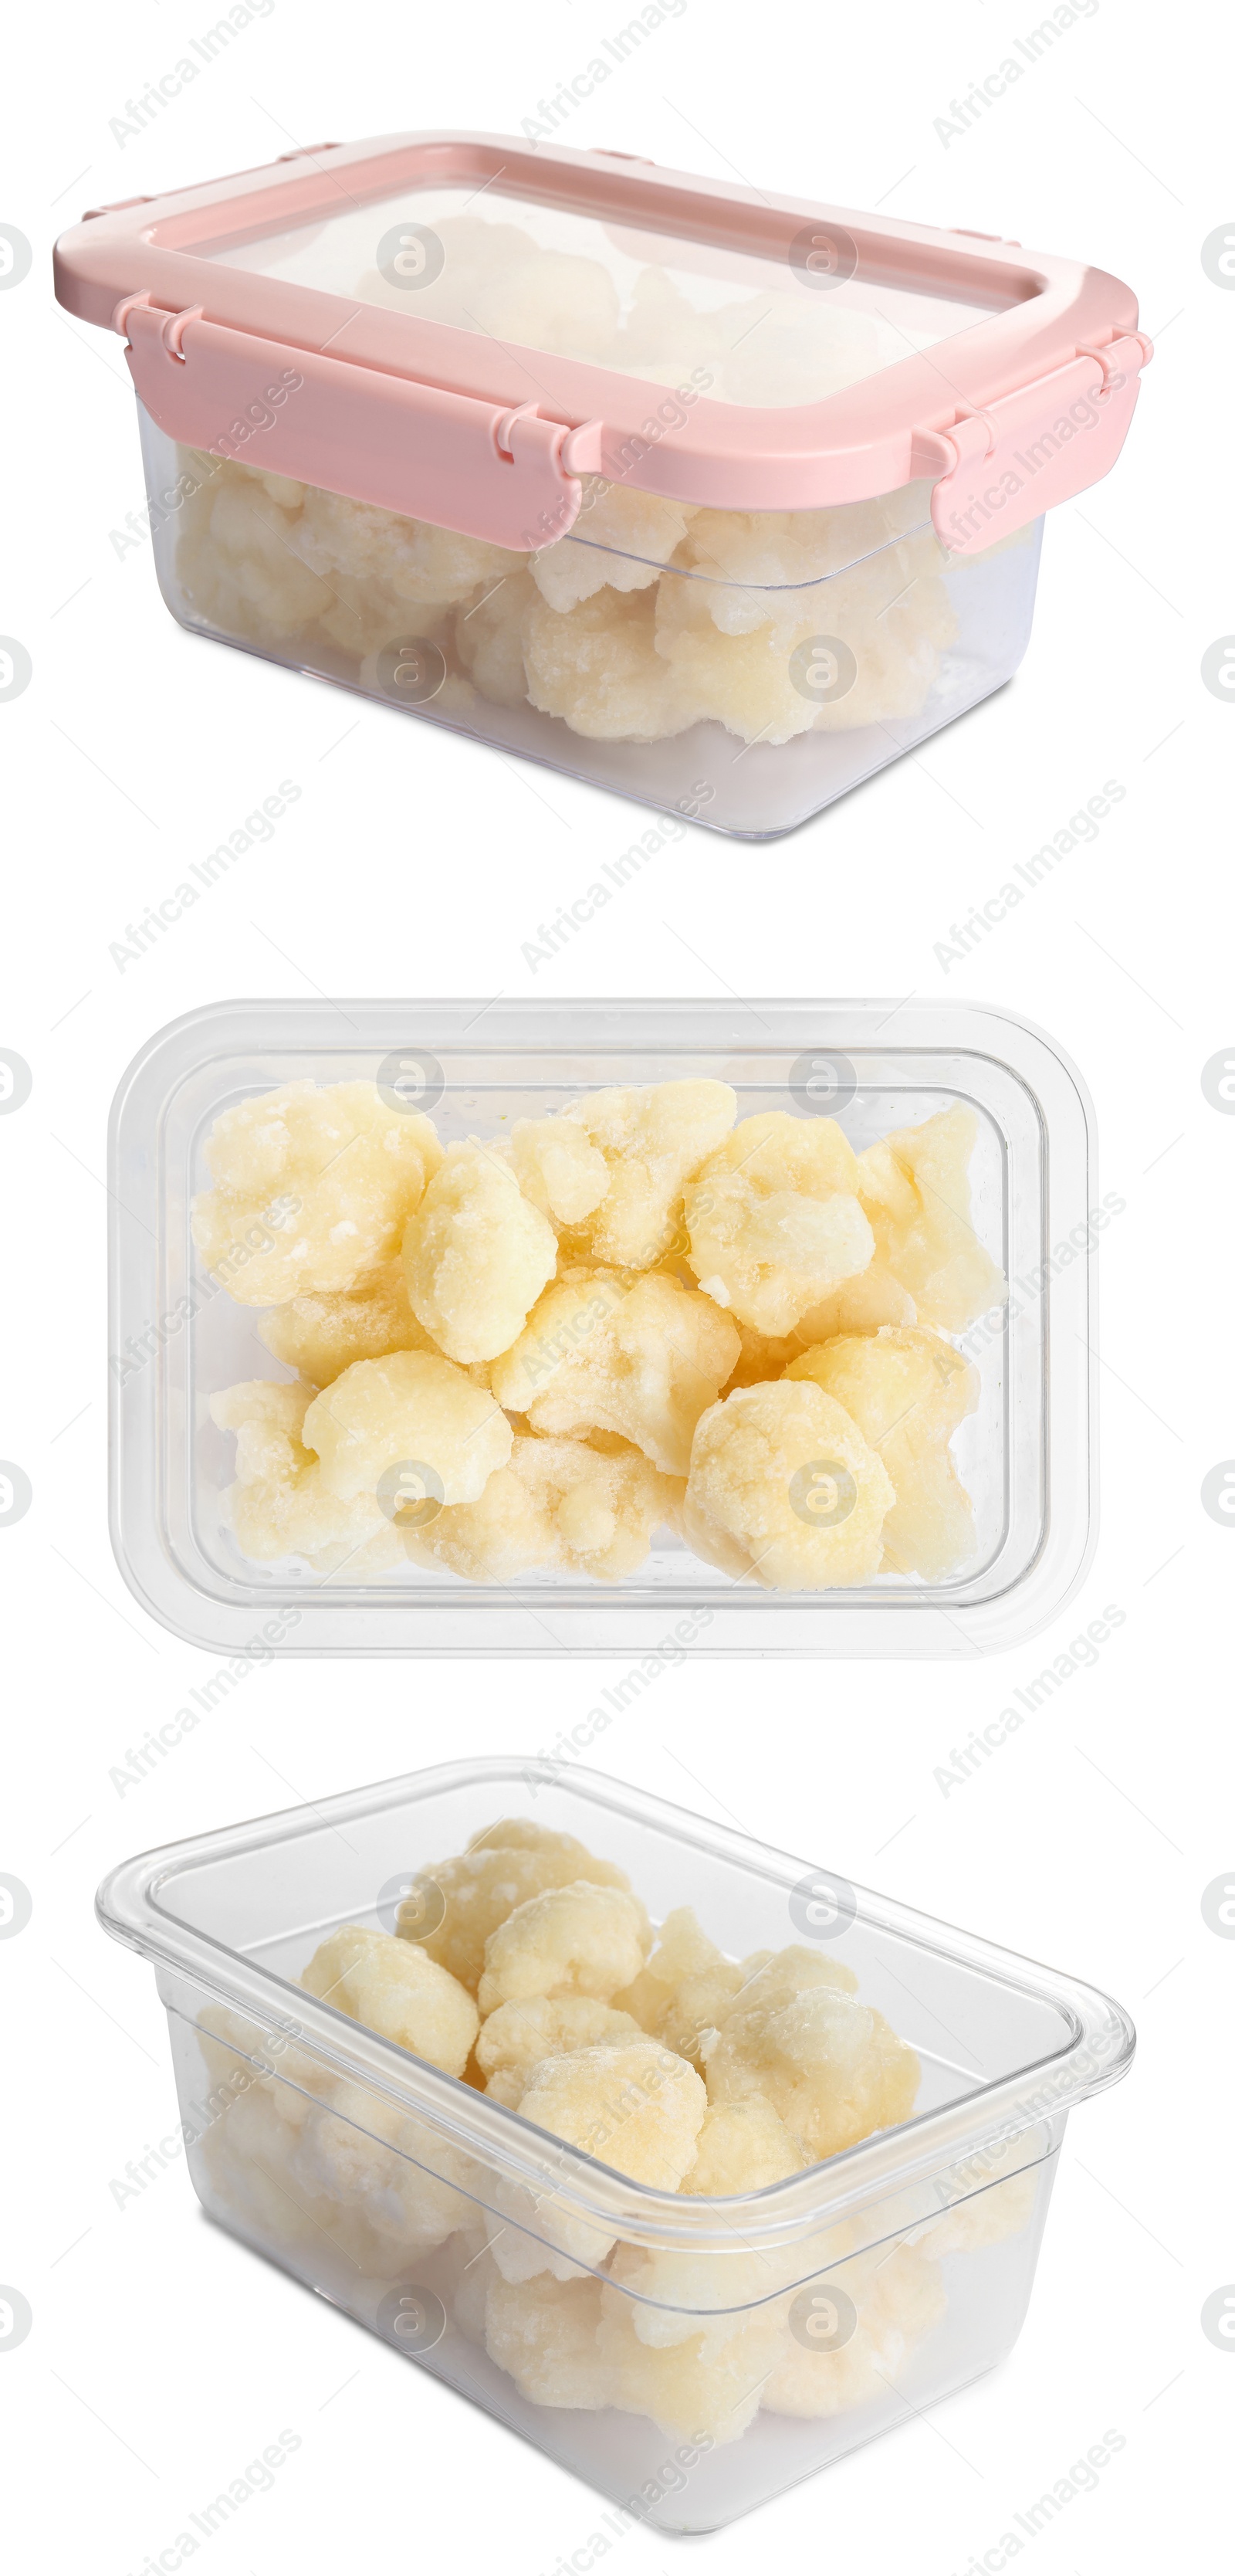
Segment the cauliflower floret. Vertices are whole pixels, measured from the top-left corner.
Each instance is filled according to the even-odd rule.
[[[776,2110],[809,2161],[822,2161],[878,2130],[908,2119],[920,2084],[920,2061],[875,2008],[860,2004],[846,1988],[853,1980],[841,1966],[801,1947],[792,1947],[771,1960],[734,2003],[714,2037],[703,2042],[702,2049],[710,2102],[734,2102],[760,2096]]]
[[[597,1208],[609,1185],[609,1170],[602,1153],[583,1136],[577,1124],[560,1117],[516,1120],[511,1130],[508,1149],[518,1183],[525,1197],[549,1219],[568,1226],[577,1225]]]
[[[314,2111],[303,2127],[290,2167],[295,2179],[312,2193],[324,2193],[341,2205],[360,2207],[378,2236],[393,2238],[409,2265],[475,2219],[476,2204],[459,2186],[476,2177],[471,2162],[443,2141],[423,2122],[405,2116],[365,2085],[337,2082],[328,2109]]]
[[[610,1177],[607,1193],[581,1232],[593,1260],[635,1270],[651,1268],[673,1244],[680,1223],[683,1186],[732,1128],[738,1102],[730,1085],[707,1078],[598,1091],[575,1103],[561,1114],[581,1127],[606,1161]]]
[[[607,2282],[600,2294],[599,2356],[608,2376],[611,2403],[622,2411],[649,2416],[667,2438],[720,2445],[739,2438],[756,2415],[769,2369],[779,2351],[783,2325],[775,2310],[759,2311],[741,2321],[725,2341],[711,2343],[701,2330],[663,2349],[644,2342],[637,2331],[638,2310],[626,2289]]]
[[[617,1442],[612,1451],[602,1451],[595,1442],[534,1437],[516,1439],[510,1467],[551,1524],[555,1561],[600,1580],[613,1581],[637,1570],[645,1561],[655,1529],[676,1517],[684,1491],[683,1481],[663,1475],[639,1450]]]
[[[874,1231],[878,1256],[915,1300],[917,1322],[957,1333],[1007,1296],[1007,1283],[977,1238],[972,1225],[969,1166],[978,1133],[977,1113],[961,1102],[914,1127],[895,1132],[870,1147],[859,1158],[858,1190]]]
[[[404,1234],[403,1258],[410,1302],[420,1322],[451,1359],[464,1362],[490,1360],[510,1346],[557,1264],[557,1240],[550,1222],[522,1193],[515,1175],[501,1157],[476,1141],[451,1146]]]
[[[710,2104],[698,2137],[695,2160],[679,2187],[686,2194],[720,2196],[760,2191],[803,2169],[806,2160],[772,2105],[756,2095],[746,2100]]]
[[[342,574],[361,583],[383,585],[394,605],[390,631],[395,635],[410,609],[437,610],[468,597],[481,585],[488,587],[522,567],[523,556],[499,546],[316,487],[306,486],[298,542],[302,562],[324,576]]]
[[[847,2411],[886,2393],[914,2349],[942,2318],[946,2305],[936,2264],[915,2247],[904,2243],[874,2250],[841,2265],[832,2276],[807,2285],[799,2295],[800,2337],[793,2329],[793,2312],[781,2360],[763,2388],[763,2405],[775,2414],[817,2418]],[[857,2306],[857,2323],[850,2337],[833,2348],[810,2346],[811,2296],[818,2298],[820,2317],[831,2326],[828,2293],[834,2286]]]
[[[479,2019],[475,2002],[462,1983],[426,1953],[425,1945],[416,1945],[381,1931],[353,1925],[341,1927],[322,1941],[299,1979],[304,1990],[453,2076],[461,2076],[478,2033]]]
[[[317,1390],[330,1384],[355,1361],[381,1358],[396,1350],[433,1349],[430,1339],[411,1311],[401,1261],[396,1259],[350,1290],[304,1294],[262,1316],[257,1326],[262,1340],[275,1357],[294,1369]]]
[[[511,2376],[522,2395],[540,2405],[597,2410],[610,2403],[609,2374],[599,2356],[600,2284],[588,2277],[559,2280],[547,2275],[510,2283],[494,2267],[489,2280],[485,2312],[484,2343],[490,2358]]]
[[[516,2108],[527,2088],[533,2066],[541,2059],[569,2054],[582,2047],[611,2044],[640,2036],[640,2026],[631,2014],[585,1995],[574,1994],[554,1998],[542,1997],[499,2005],[482,2025],[476,2048],[477,2063],[486,2077],[486,2092]]]
[[[482,2019],[507,2002],[579,1994],[607,2002],[639,1973],[651,1943],[644,1907],[628,1890],[581,1880],[546,1890],[524,1902],[488,1935],[478,1997]]]
[[[660,1927],[651,1957],[628,1989],[613,1998],[618,2006],[632,2014],[646,2032],[660,2036],[659,2023],[685,1978],[721,1962],[722,1953],[701,1928],[692,1908],[686,1905],[669,1913]]]
[[[978,1404],[980,1389],[977,1372],[944,1337],[926,1330],[883,1327],[871,1336],[843,1336],[805,1352],[785,1370],[789,1380],[809,1379],[842,1404],[880,1456],[895,1488],[896,1501],[884,1524],[883,1543],[888,1570],[940,1579],[971,1555],[974,1545],[974,1509],[957,1475],[948,1444],[953,1430]]]
[[[186,503],[177,550],[177,574],[198,614],[255,643],[280,645],[310,625],[331,600],[328,586],[302,558],[299,548],[299,510],[305,487],[287,484],[283,496],[270,489],[273,478],[259,477],[238,466],[195,451],[181,451],[184,467],[197,488]]]
[[[782,1112],[766,1112],[740,1122],[686,1187],[684,1203],[690,1266],[708,1295],[764,1335],[787,1334],[802,1313],[842,1280],[862,1271],[871,1258],[875,1237],[858,1201],[859,1159],[833,1119],[799,1120]]]
[[[603,588],[622,593],[655,585],[696,513],[688,506],[651,494],[585,477],[580,509],[570,533],[532,558],[530,569],[537,588],[554,609],[565,612]]]
[[[524,616],[537,591],[527,571],[510,571],[485,585],[471,604],[461,603],[454,613],[453,642],[459,661],[481,695],[492,703],[513,708],[527,703],[527,681],[521,642]]]
[[[618,1866],[589,1852],[575,1837],[540,1826],[532,1820],[504,1818],[481,1830],[460,1856],[428,1864],[424,1875],[439,1888],[445,1909],[440,1924],[422,1940],[419,1928],[422,1912],[419,1901],[408,1907],[406,1927],[400,1909],[399,1928],[474,1993],[480,1982],[488,1936],[531,1896],[578,1881],[630,1890],[627,1876]]]
[[[607,586],[563,612],[539,597],[525,613],[521,634],[529,702],[544,714],[562,719],[573,732],[593,740],[654,742],[680,733],[697,720],[701,706],[656,651],[655,594],[643,590],[622,595]]]
[[[424,1351],[396,1351],[379,1360],[357,1361],[312,1400],[304,1419],[303,1439],[319,1453],[324,1484],[346,1501],[363,1494],[374,1498],[383,1470],[403,1462],[430,1473],[419,1480],[429,1495],[435,1478],[445,1504],[473,1501],[491,1473],[509,1458],[513,1437],[509,1423],[489,1393],[448,1360]]]
[[[738,1332],[708,1299],[662,1274],[642,1277],[626,1288],[611,1274],[594,1273],[585,1280],[555,1282],[533,1310],[521,1335],[493,1368],[494,1393],[507,1408],[525,1413],[535,1430],[568,1434],[602,1429],[635,1443],[664,1473],[684,1478],[689,1466],[691,1442],[698,1416],[714,1403],[738,1356]]]
[[[320,1461],[302,1439],[305,1418],[314,1395],[304,1384],[254,1380],[217,1393],[210,1398],[211,1419],[221,1431],[235,1431],[237,1480],[222,1496],[223,1513],[245,1558],[261,1563],[302,1555],[322,1574],[345,1568],[352,1579],[392,1567],[404,1558],[400,1534],[385,1517],[373,1493],[364,1491],[344,1500],[324,1483]]]
[[[681,1524],[694,1553],[735,1577],[750,1576],[766,1587],[796,1591],[870,1583],[881,1569],[883,1524],[896,1495],[886,1469],[845,1410],[815,1386],[784,1381],[738,1390],[703,1415],[696,1430]]]
[[[657,2043],[642,2036],[629,2041],[583,2048],[535,2063],[517,2107],[520,2117],[634,2180],[665,2191],[674,2191],[693,2159],[695,2141],[708,2105],[705,2088],[697,2073]],[[491,2251],[504,2279],[523,2282],[545,2272],[564,2280],[605,2261],[615,2238],[577,2215],[551,2192],[505,2182],[496,2190],[496,2222],[490,2229]]]
[[[203,1261],[241,1305],[280,1305],[304,1292],[345,1290],[397,1254],[406,1223],[443,1157],[429,1118],[386,1108],[374,1083],[360,1081],[321,1086],[305,1079],[245,1100],[219,1116],[205,1149],[215,1187],[193,1202],[193,1235]]]
[[[473,310],[476,323],[507,341],[515,341],[526,347],[578,359],[604,357],[619,325],[618,290],[608,267],[596,260],[536,245],[512,266],[496,273],[486,270],[477,281]]]
[[[656,649],[681,693],[743,740],[782,744],[808,730],[846,730],[917,715],[938,674],[943,650],[957,634],[957,618],[939,571],[942,558],[932,531],[884,546],[864,560],[813,583],[808,568],[817,545],[813,532],[818,513],[798,514],[811,532],[803,548],[786,537],[780,548],[781,578],[765,587],[723,578],[732,529],[743,535],[742,514],[699,513],[656,593]],[[768,571],[775,570],[774,555],[764,555]]]
[[[722,2024],[731,2008],[772,1955],[762,1950],[737,1963],[722,1958],[685,1975],[660,2017],[656,2035],[690,2062],[701,2066],[704,2041]]]
[[[422,1530],[405,1533],[408,1557],[428,1568],[441,1565],[474,1581],[504,1581],[533,1567],[554,1565],[604,1581],[615,1581],[637,1570],[646,1559],[655,1528],[676,1518],[685,1485],[661,1474],[638,1450],[619,1442],[611,1455],[582,1440],[515,1436],[508,1467],[493,1473],[477,1501],[438,1513]]]
[[[665,2350],[691,2343],[701,2361],[717,2362],[736,2341],[741,2351],[733,2359],[753,2386],[776,2361],[783,2326],[784,2300],[778,2297],[800,2268],[800,2247],[762,2248],[751,2243],[748,2223],[740,2216],[735,2223],[733,2251],[679,2249],[656,2252],[620,2244],[609,2264],[610,2279],[631,2295],[633,2332],[643,2345]],[[807,2161],[770,2105],[757,2098],[746,2102],[709,2106],[697,2140],[695,2160],[678,2187],[684,2194],[728,2196],[760,2191],[801,2171]]]

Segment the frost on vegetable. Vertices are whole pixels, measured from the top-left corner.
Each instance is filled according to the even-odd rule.
[[[245,1305],[281,1304],[306,1291],[346,1290],[397,1254],[405,1225],[443,1157],[430,1119],[390,1109],[370,1081],[320,1086],[307,1079],[243,1101],[217,1118],[205,1154],[215,1186],[193,1203],[193,1235],[203,1263]]]
[[[868,1266],[875,1245],[871,1227],[858,1201],[859,1161],[836,1121],[794,1118],[782,1112],[766,1112],[738,1123],[686,1188],[684,1210],[691,1269],[708,1296],[765,1335],[784,1335],[814,1302]]]
[[[805,1591],[870,1583],[881,1569],[883,1524],[895,1500],[895,1490],[880,1459],[844,1408],[815,1385],[785,1381],[738,1390],[704,1415],[696,1431],[681,1525],[695,1552],[733,1576],[773,1588]]]
[[[462,1362],[490,1360],[508,1348],[557,1264],[557,1240],[550,1222],[521,1190],[516,1175],[500,1156],[476,1141],[451,1146],[403,1236],[403,1260],[409,1298],[417,1318],[449,1358]]]
[[[715,1401],[737,1358],[738,1338],[734,1327],[707,1297],[690,1292],[666,1275],[648,1275],[625,1286],[615,1274],[598,1271],[581,1280],[555,1283],[534,1308],[520,1337],[496,1364],[492,1384],[500,1403],[527,1416],[534,1430],[581,1435],[597,1429],[614,1433],[640,1448],[664,1473],[684,1478],[689,1468],[692,1435],[699,1417]]]

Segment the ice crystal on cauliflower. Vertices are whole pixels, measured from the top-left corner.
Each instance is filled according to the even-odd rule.
[[[387,1108],[374,1083],[352,1082],[321,1086],[304,1079],[246,1100],[218,1117],[205,1150],[215,1187],[193,1203],[193,1237],[206,1267],[223,1278],[231,1294],[242,1304],[280,1304],[304,1292],[346,1290],[397,1253],[405,1224],[443,1158],[431,1120]]]
[[[766,1112],[738,1123],[686,1188],[684,1210],[691,1268],[706,1292],[743,1322],[768,1336],[787,1333],[807,1309],[840,1283],[866,1268],[874,1248],[874,1235],[858,1201],[859,1163],[841,1128],[832,1119],[800,1120],[781,1112]]]
[[[881,1568],[883,1524],[896,1496],[885,1467],[844,1408],[815,1385],[785,1381],[738,1390],[705,1413],[696,1430],[682,1519],[683,1529],[694,1551],[726,1572],[773,1588],[807,1590],[870,1583]]]

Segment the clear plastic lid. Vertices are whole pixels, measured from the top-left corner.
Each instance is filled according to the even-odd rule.
[[[260,276],[315,289],[670,386],[706,374],[706,392],[720,400],[763,409],[815,402],[970,329],[1018,299],[988,286],[967,296],[898,277],[862,251],[846,227],[817,220],[804,224],[783,256],[765,255],[724,242],[637,228],[525,194],[469,182],[451,185],[416,185],[286,228],[199,246],[199,255]]]

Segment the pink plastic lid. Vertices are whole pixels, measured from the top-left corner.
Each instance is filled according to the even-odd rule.
[[[745,511],[810,509],[872,497],[929,476],[935,529],[952,552],[977,551],[1102,477],[1119,454],[1149,350],[1130,290],[1108,274],[975,235],[948,233],[692,178],[610,153],[581,153],[481,135],[434,133],[323,147],[167,197],[98,210],[57,246],[56,294],[73,312],[122,332],[139,399],[169,437],[515,548],[533,550],[570,529],[588,472],[690,503]]]

